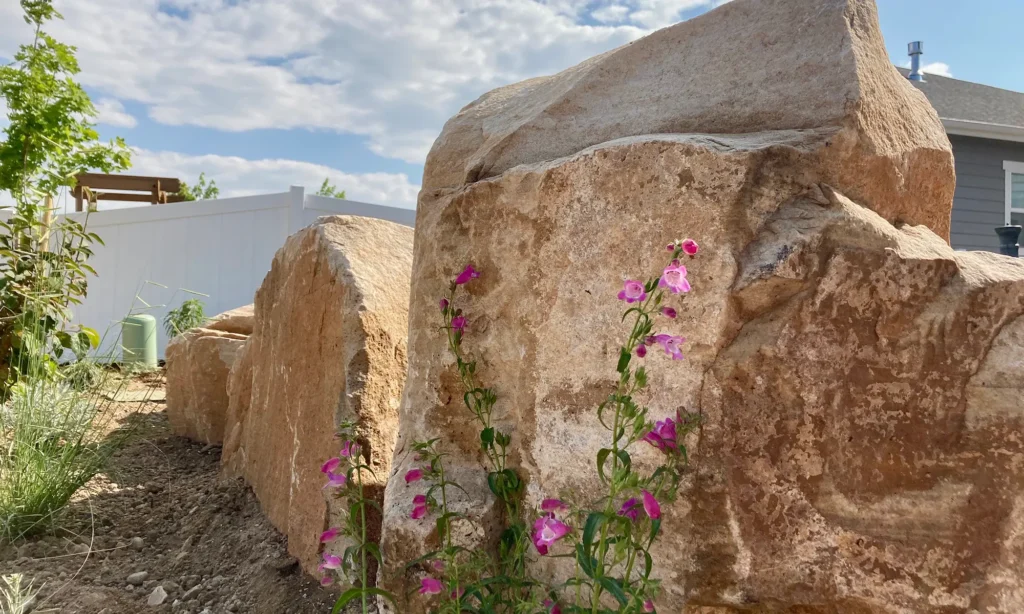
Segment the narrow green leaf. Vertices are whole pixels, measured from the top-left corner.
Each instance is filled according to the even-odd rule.
[[[588,554],[591,552],[594,537],[597,531],[606,519],[603,513],[599,512],[592,512],[587,518],[585,524],[582,542]]]
[[[607,483],[607,478],[604,472],[604,466],[609,455],[611,454],[612,450],[608,448],[602,448],[597,455],[597,466],[599,477],[603,482]]]
[[[631,359],[631,355],[624,347],[620,349],[620,355],[616,369],[620,373],[624,373],[628,367],[629,363]]]
[[[622,588],[618,580],[608,577],[601,577],[600,582],[601,586],[611,594],[623,606],[627,604],[629,600]]]
[[[379,596],[387,600],[393,605],[397,607],[397,605],[392,594],[384,590],[372,587],[367,587],[363,588],[355,587],[345,591],[339,598],[332,609],[332,614],[339,614],[344,608],[348,604],[355,600],[360,598],[365,594],[369,596]]]

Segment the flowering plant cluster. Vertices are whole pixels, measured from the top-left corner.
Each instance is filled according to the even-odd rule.
[[[568,497],[543,499],[536,519],[526,522],[522,508],[524,485],[518,473],[506,464],[512,436],[497,428],[492,417],[497,394],[477,382],[477,363],[465,354],[462,341],[472,326],[465,312],[455,305],[458,290],[481,275],[470,264],[453,281],[439,303],[449,350],[455,356],[466,406],[480,425],[480,450],[488,465],[487,484],[501,506],[505,528],[494,557],[481,549],[469,550],[453,541],[452,525],[464,517],[450,508],[452,489],[464,491],[445,471],[445,454],[438,439],[413,443],[416,463],[403,477],[413,491],[411,519],[425,522],[433,517],[441,547],[407,564],[427,570],[417,592],[435,603],[434,613],[580,614],[653,612],[660,583],[652,577],[653,563],[650,549],[661,533],[662,503],[674,500],[687,459],[684,437],[700,423],[695,415],[681,412],[656,420],[634,397],[648,387],[647,352],[659,348],[672,360],[683,360],[683,337],[655,331],[655,322],[675,319],[678,314],[666,301],[691,291],[683,258],[694,258],[700,249],[690,238],[668,245],[669,261],[659,274],[646,280],[626,280],[617,298],[626,305],[622,320],[632,319],[632,329],[617,358],[618,385],[597,408],[596,418],[610,434],[608,446],[596,452],[596,473],[605,490],[597,500],[580,505]],[[328,485],[350,498],[348,521],[344,529],[332,529],[323,535],[326,541],[342,533],[357,537],[358,545],[346,550],[345,557],[324,556],[325,569],[354,567],[363,570],[361,585],[346,592],[350,601],[362,595],[365,610],[367,595],[384,592],[366,587],[365,566],[367,553],[381,560],[375,545],[365,543],[365,504],[372,504],[350,490],[362,469],[370,470],[356,456],[357,448],[346,440],[341,453],[322,467]],[[525,563],[531,549],[538,555],[571,558],[575,564],[574,576],[551,587],[528,577]],[[661,463],[648,474],[633,467],[631,451],[636,444],[649,444],[661,453]]]
[[[462,341],[470,325],[462,309],[455,305],[459,289],[481,275],[469,264],[451,283],[439,305],[449,350],[455,357],[460,379],[464,389],[463,403],[479,424],[480,450],[487,462],[487,485],[499,503],[504,529],[500,537],[496,557],[492,559],[480,551],[469,551],[451,543],[451,522],[462,516],[449,510],[447,492],[449,487],[463,489],[445,476],[443,461],[444,455],[437,450],[437,440],[415,443],[414,448],[422,465],[407,471],[405,479],[408,484],[424,479],[429,485],[426,492],[414,496],[411,518],[422,519],[432,510],[438,510],[437,531],[443,548],[409,564],[416,565],[430,559],[432,572],[439,572],[443,580],[430,576],[422,580],[420,593],[424,595],[440,594],[440,612],[495,612],[512,611],[531,591],[534,583],[526,577],[526,556],[529,546],[529,534],[520,509],[524,485],[517,472],[507,464],[512,436],[498,428],[493,421],[493,409],[498,397],[492,389],[481,386],[477,380],[477,363],[466,355]]]
[[[320,537],[321,544],[328,544],[345,537],[351,545],[345,548],[341,556],[324,551],[318,568],[321,573],[321,584],[325,586],[334,583],[334,574],[340,574],[351,584],[350,588],[342,593],[332,611],[340,613],[348,603],[357,601],[361,603],[363,613],[369,613],[371,597],[378,596],[394,601],[389,593],[371,586],[369,579],[372,563],[378,566],[383,562],[378,545],[368,539],[367,522],[367,505],[379,509],[379,504],[365,496],[364,487],[367,477],[376,478],[355,436],[356,423],[346,422],[340,426],[336,437],[341,443],[338,455],[327,460],[320,467],[325,480],[323,488],[328,496],[344,501],[345,505],[339,506],[342,510],[342,522],[325,530]]]
[[[588,508],[553,499],[544,500],[531,537],[539,555],[548,555],[561,540],[566,542],[567,555],[575,559],[576,575],[561,586],[553,588],[552,595],[562,594],[562,600],[552,600],[548,612],[613,612],[626,613],[652,612],[659,585],[652,577],[653,561],[649,550],[661,532],[662,502],[674,500],[687,458],[683,438],[699,424],[696,415],[679,413],[651,423],[649,408],[639,405],[633,397],[648,387],[647,365],[635,363],[647,358],[649,348],[659,346],[671,360],[683,360],[683,337],[653,331],[659,318],[669,320],[677,318],[677,309],[663,303],[670,297],[684,295],[691,290],[682,258],[695,256],[700,250],[695,242],[689,239],[668,244],[669,262],[658,276],[644,280],[627,280],[617,297],[627,305],[622,320],[632,317],[632,331],[620,350],[616,369],[619,375],[617,388],[597,408],[597,420],[610,432],[610,444],[596,453],[596,470],[607,491]],[[663,455],[661,464],[646,476],[633,467],[631,447],[642,442],[655,446]]]

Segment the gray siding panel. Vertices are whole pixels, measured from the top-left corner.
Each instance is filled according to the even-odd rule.
[[[998,251],[998,241],[994,232],[994,227],[1003,223],[1005,202],[1005,176],[1003,168],[1003,160],[1010,160],[1024,163],[1024,143],[1020,143],[951,135],[957,179],[951,223],[951,245],[957,249]]]

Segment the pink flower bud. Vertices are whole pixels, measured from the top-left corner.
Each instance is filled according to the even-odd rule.
[[[693,240],[688,238],[683,241],[681,245],[683,252],[688,255],[692,256],[698,253],[699,247],[697,243]]]
[[[548,513],[567,509],[567,505],[559,499],[550,498],[548,499],[544,499],[541,504],[541,510]]]
[[[407,484],[409,484],[420,480],[423,476],[422,470],[418,468],[415,468],[410,470],[405,474],[404,478]]]

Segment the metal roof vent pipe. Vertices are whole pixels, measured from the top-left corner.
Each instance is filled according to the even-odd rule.
[[[923,43],[920,41],[916,41],[908,44],[908,50],[911,60],[911,71],[908,77],[911,81],[925,82],[924,76],[920,69],[921,67],[921,56],[923,53]]]

